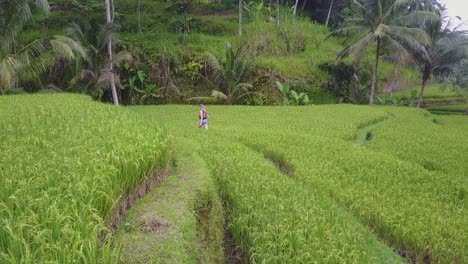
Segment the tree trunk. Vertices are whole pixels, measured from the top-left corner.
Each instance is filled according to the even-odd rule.
[[[308,0],[304,0],[303,4],[302,5],[302,11],[303,11],[306,5],[307,1]]]
[[[330,17],[333,6],[334,0],[332,0],[330,5],[329,10],[326,21],[326,27],[328,27]]]
[[[110,0],[111,16],[111,22],[113,22],[115,17],[115,10],[114,1],[112,0]]]
[[[113,70],[112,55],[112,33],[110,33],[107,46],[109,58],[110,70],[110,80],[112,96],[114,105],[119,105],[116,88],[115,85],[115,78]],[[111,14],[110,0],[106,0],[106,13],[107,23],[110,24],[112,23]]]
[[[242,36],[242,27],[243,11],[243,4],[242,0],[239,0],[239,36]]]
[[[293,11],[293,16],[296,16],[297,8],[299,0],[296,0]]]
[[[417,105],[418,108],[422,108],[423,104],[423,100],[425,88],[428,80],[429,80],[431,72],[431,66],[429,65],[425,65],[422,74],[422,82],[421,89]]]
[[[138,32],[140,39],[142,34],[141,21],[141,0],[137,0],[137,15],[138,31]]]
[[[418,109],[419,108],[422,108],[424,94],[424,90],[426,85],[427,80],[425,79],[423,79],[422,82],[420,94],[417,104]]]
[[[276,0],[276,24],[278,28],[280,25],[280,0]]]
[[[369,103],[372,104],[374,104],[375,93],[377,80],[378,74],[378,68],[379,58],[381,39],[379,38],[377,38],[377,42],[376,59],[375,64],[371,90],[370,99]]]

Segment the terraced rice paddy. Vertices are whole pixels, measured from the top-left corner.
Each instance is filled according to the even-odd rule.
[[[2,161],[1,214],[3,227],[0,231],[0,256],[3,262],[16,263],[23,259],[60,261],[75,259],[89,263],[118,261],[120,257],[119,246],[100,245],[98,236],[117,196],[131,190],[149,171],[164,168],[171,142],[189,142],[193,153],[200,157],[216,183],[228,216],[228,226],[244,254],[246,263],[468,263],[468,131],[468,119],[463,116],[435,116],[422,109],[341,105],[290,107],[209,106],[209,131],[197,129],[197,106],[159,106],[115,108],[94,103],[81,96],[54,96],[0,98],[0,108],[7,118],[0,121]]]
[[[210,128],[208,132],[196,130],[194,117],[198,108],[185,106],[138,107],[131,109],[166,124],[176,137],[191,138],[202,145],[200,153],[206,160],[232,210],[232,228],[252,263],[309,263],[321,260],[330,263],[392,263],[396,262],[439,263],[466,263],[468,259],[468,204],[466,198],[468,187],[468,120],[464,117],[435,117],[423,110],[405,108],[332,105],[305,107],[232,107],[210,106]],[[354,140],[362,129],[368,130],[370,140],[358,145]],[[289,165],[290,175],[284,174],[275,166],[275,160]]]
[[[110,247],[107,224],[116,204],[123,194],[130,192],[152,172],[164,169],[169,157],[170,137],[159,126],[142,122],[124,109],[117,109],[109,105],[92,102],[90,98],[74,95],[37,95],[27,96],[0,97],[0,222],[0,263],[114,263],[118,261],[119,253],[118,248]]]

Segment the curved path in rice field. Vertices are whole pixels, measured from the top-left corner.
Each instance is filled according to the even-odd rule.
[[[197,154],[198,145],[180,140],[174,147],[174,173],[162,184],[136,203],[128,213],[116,235],[116,241],[122,245],[122,259],[124,263],[221,263],[223,259],[223,230],[224,220],[222,206],[215,187],[205,163]]]

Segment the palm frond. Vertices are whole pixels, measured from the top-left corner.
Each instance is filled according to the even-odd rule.
[[[86,59],[87,57],[87,53],[85,48],[78,42],[71,38],[64,36],[58,35],[54,35],[52,39],[55,43],[56,44],[58,44],[58,47],[54,47],[54,45],[52,45],[53,48],[57,48],[58,54],[63,56],[58,56],[61,58],[70,58],[69,60],[75,59],[75,55],[79,55],[82,58]],[[64,48],[61,51],[60,48]],[[62,52],[65,51],[65,53]]]
[[[383,49],[387,51],[390,58],[399,63],[401,63],[405,62],[406,58],[410,57],[410,55],[408,51],[397,41],[388,36],[387,36],[382,40],[382,45]]]
[[[411,28],[399,26],[388,26],[387,30],[389,34],[410,40],[413,42],[423,45],[430,45],[431,40],[429,36],[423,29],[417,28]]]
[[[339,29],[338,29],[332,32],[331,35],[344,36],[346,37],[351,36],[360,36],[364,34],[364,33],[368,33],[370,30],[370,28],[365,26],[349,26],[351,27],[347,27]]]
[[[49,42],[51,46],[52,52],[57,58],[62,58],[68,61],[74,60],[75,56],[70,46],[69,46],[65,43],[59,40],[55,39],[51,39]]]
[[[211,95],[212,97],[222,100],[227,100],[228,98],[223,92],[216,90],[212,90]]]
[[[79,72],[81,73],[76,77],[79,77],[79,79],[84,81],[94,79],[92,78],[96,78],[96,76],[93,71],[87,69],[83,69]]]
[[[2,54],[8,54],[17,36],[23,28],[27,21],[29,21],[32,17],[32,12],[28,0],[20,0],[16,1],[0,1],[0,46]]]
[[[385,37],[387,32],[389,31],[389,26],[381,23],[374,29],[373,34],[375,38],[379,38],[381,39]]]
[[[27,53],[23,54],[19,60],[21,64],[18,70],[16,72],[18,80],[29,81],[33,81],[39,79],[41,74],[47,72],[51,68],[55,61],[55,57],[49,52],[45,52],[41,54],[29,57]]]
[[[253,89],[253,85],[252,84],[244,83],[240,83],[238,84],[237,84],[233,90],[232,94],[233,93],[235,96],[240,91],[248,92],[249,90]]]
[[[220,63],[218,59],[212,53],[208,52],[206,54],[206,60],[211,69],[212,69],[215,79],[216,82],[220,82],[225,83],[227,80],[225,71],[223,67]]]
[[[15,75],[15,73],[20,66],[19,63],[15,57],[11,56],[6,56],[6,57],[0,59],[0,91],[2,91],[10,87],[11,84],[14,79]]]
[[[126,51],[122,51],[114,55],[112,61],[113,65],[117,66],[115,67],[119,67],[121,66],[125,63],[130,62],[133,60],[133,57],[131,53]]]
[[[406,15],[399,16],[395,16],[392,20],[395,25],[418,27],[422,27],[427,24],[432,23],[436,23],[440,21],[440,16],[432,12],[426,11],[418,11],[416,12],[410,13]]]
[[[365,52],[368,46],[374,41],[374,37],[373,34],[368,34],[363,37],[359,39],[359,40],[344,48],[337,56],[337,60],[341,60],[345,57],[350,56],[354,58],[355,59],[362,56]]]

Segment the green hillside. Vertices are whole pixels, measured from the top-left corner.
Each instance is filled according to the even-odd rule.
[[[131,64],[121,68],[122,85],[126,85],[139,69],[146,74],[146,80],[138,84],[140,89],[146,89],[146,94],[159,94],[158,98],[151,96],[145,103],[177,102],[184,103],[192,97],[202,98],[210,95],[212,89],[218,89],[213,81],[203,77],[210,69],[206,62],[206,52],[210,52],[222,60],[226,43],[241,46],[247,55],[245,59],[250,66],[245,74],[244,82],[253,84],[255,90],[263,94],[262,98],[248,98],[239,102],[245,104],[270,104],[279,102],[281,96],[275,85],[275,80],[289,84],[296,92],[306,92],[315,104],[332,103],[338,100],[326,90],[333,80],[331,75],[320,68],[321,65],[334,64],[338,54],[347,43],[330,35],[330,30],[306,17],[294,17],[288,8],[281,9],[281,25],[279,29],[275,26],[271,7],[257,4],[251,2],[244,12],[244,36],[238,38],[238,19],[236,7],[233,3],[211,4],[200,2],[192,3],[187,18],[176,8],[168,2],[141,0],[141,26],[142,34],[138,34],[137,14],[135,1],[117,0],[115,4],[115,22],[118,26],[118,36],[123,42],[119,44],[120,48],[130,48],[134,55]],[[65,26],[70,26],[74,23],[80,24],[93,23],[93,31],[97,32],[104,23],[104,11],[100,5],[79,9],[66,1],[55,1],[50,16],[37,16],[35,24],[29,27],[23,37],[23,41],[32,40],[42,34],[66,34]],[[398,79],[398,89],[404,89],[418,81],[419,76],[416,70],[384,61],[380,67],[380,86]],[[360,64],[357,73],[370,76],[373,53],[370,49],[369,57]],[[139,102],[143,94],[122,90],[124,100],[128,103]],[[59,88],[67,90],[68,84],[59,79],[57,83]],[[365,92],[360,96],[364,98],[368,84],[364,81],[359,88]],[[183,32],[185,19],[189,31]]]

